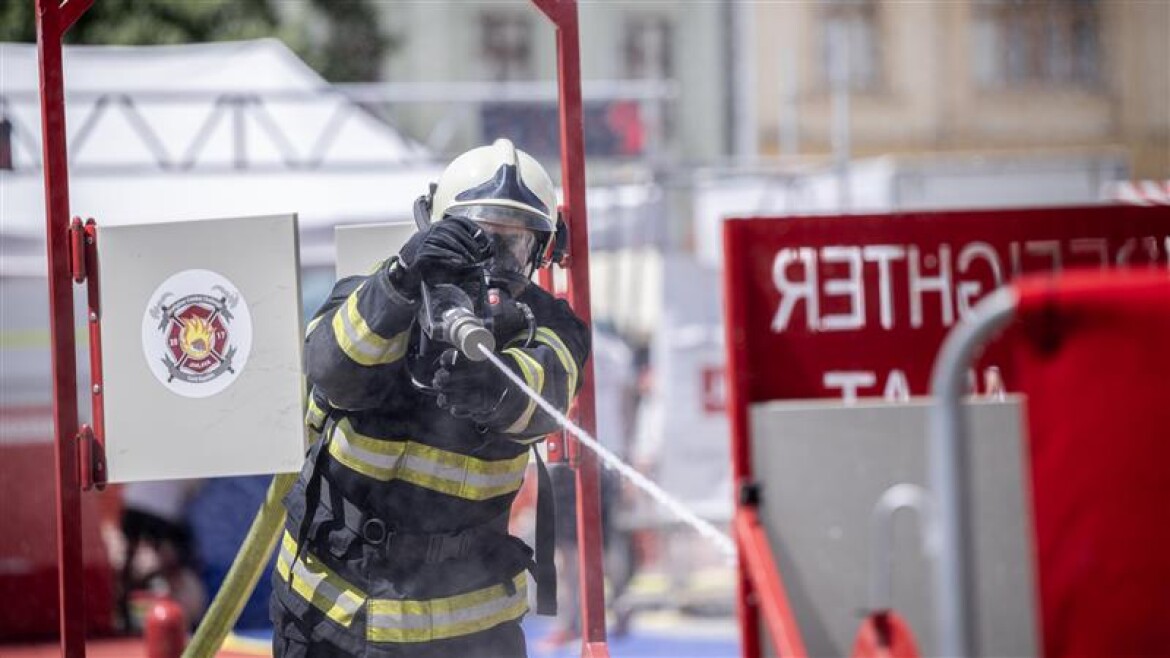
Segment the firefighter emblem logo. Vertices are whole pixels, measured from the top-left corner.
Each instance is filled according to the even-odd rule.
[[[238,377],[246,363],[252,340],[251,317],[246,303],[235,286],[223,276],[208,270],[187,270],[172,275],[152,294],[143,319],[143,348],[149,367],[158,380],[170,390],[186,397],[207,397],[223,391]]]

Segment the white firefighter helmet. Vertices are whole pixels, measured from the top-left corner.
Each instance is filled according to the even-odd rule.
[[[430,221],[437,221],[446,216],[464,216],[479,223],[497,236],[497,258],[506,257],[508,251],[514,255],[512,266],[518,271],[540,266],[544,253],[557,229],[557,200],[555,188],[546,170],[529,154],[516,148],[510,140],[500,138],[491,145],[472,149],[455,158],[445,169],[436,186],[431,200]]]

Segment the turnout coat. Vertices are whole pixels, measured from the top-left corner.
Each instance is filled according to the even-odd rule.
[[[524,479],[530,446],[559,425],[531,400],[503,428],[489,428],[451,414],[412,381],[410,362],[419,343],[417,303],[400,294],[380,267],[371,276],[343,279],[307,329],[305,361],[310,395],[307,420],[314,441],[299,480],[284,500],[289,519],[279,545],[272,604],[278,656],[284,643],[331,649],[322,655],[431,655],[420,650],[446,643],[453,649],[504,624],[517,622],[528,610],[526,570],[533,570],[542,591],[552,567],[533,560],[533,550],[506,531],[509,509]],[[589,349],[589,331],[567,305],[533,284],[516,296],[531,309],[538,325],[534,333],[497,339],[499,355],[510,368],[560,410],[567,410],[580,384],[582,368]],[[555,578],[538,597],[555,601]]]

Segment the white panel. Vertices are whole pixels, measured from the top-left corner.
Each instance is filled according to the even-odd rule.
[[[892,485],[905,482],[926,486],[926,401],[916,400],[905,404],[863,403],[852,405],[826,401],[771,402],[752,406],[751,414],[753,466],[762,488],[761,514],[810,656],[847,655],[859,626],[860,615],[870,603],[872,512],[880,496]],[[978,655],[989,656],[1036,656],[1038,649],[1030,518],[1023,484],[1028,463],[1023,459],[1021,405],[1017,397],[1004,402],[975,402],[966,407],[971,434],[970,451],[975,572]],[[923,655],[929,655],[936,646],[930,586],[930,563],[923,553],[921,524],[913,513],[898,512],[894,524],[893,608],[910,623]]]
[[[105,422],[109,479],[114,482],[237,475],[296,471],[303,461],[305,440],[303,428],[301,358],[302,336],[296,215],[273,216],[99,227]]]
[[[392,255],[397,253],[401,247],[417,230],[414,223],[385,223],[361,225],[339,226],[335,228],[336,259],[336,278],[340,279],[347,276],[367,274],[380,263]]]

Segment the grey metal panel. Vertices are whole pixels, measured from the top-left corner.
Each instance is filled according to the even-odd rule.
[[[336,275],[338,279],[352,275],[367,274],[379,263],[397,252],[417,229],[414,223],[386,223],[378,224],[339,226],[335,228],[336,264]]]
[[[110,480],[116,482],[296,471],[303,461],[305,441],[302,405],[301,347],[303,340],[300,303],[297,225],[296,215],[100,227],[98,236],[101,267],[105,422]],[[167,281],[195,270],[214,272],[239,293],[233,317],[251,316],[251,341],[246,352],[241,344],[229,380],[219,380],[214,394],[190,393],[197,385],[180,390],[156,376],[159,358],[147,354],[159,345],[151,342],[151,308],[155,308]],[[182,293],[166,299],[172,310],[181,308]]]
[[[751,412],[753,462],[758,481],[763,485],[761,513],[810,656],[840,656],[848,653],[869,598],[872,509],[884,490],[900,482],[926,485],[926,401],[916,400],[905,404],[816,402],[774,402],[754,405]],[[1002,657],[1038,654],[1030,521],[1025,495],[1021,407],[1019,398],[1009,397],[1008,402],[976,402],[970,404],[975,573],[977,577],[976,636],[981,655]],[[922,551],[923,537],[918,519],[903,511],[895,516],[894,608],[908,620],[923,651],[936,647],[930,593],[930,563]]]

